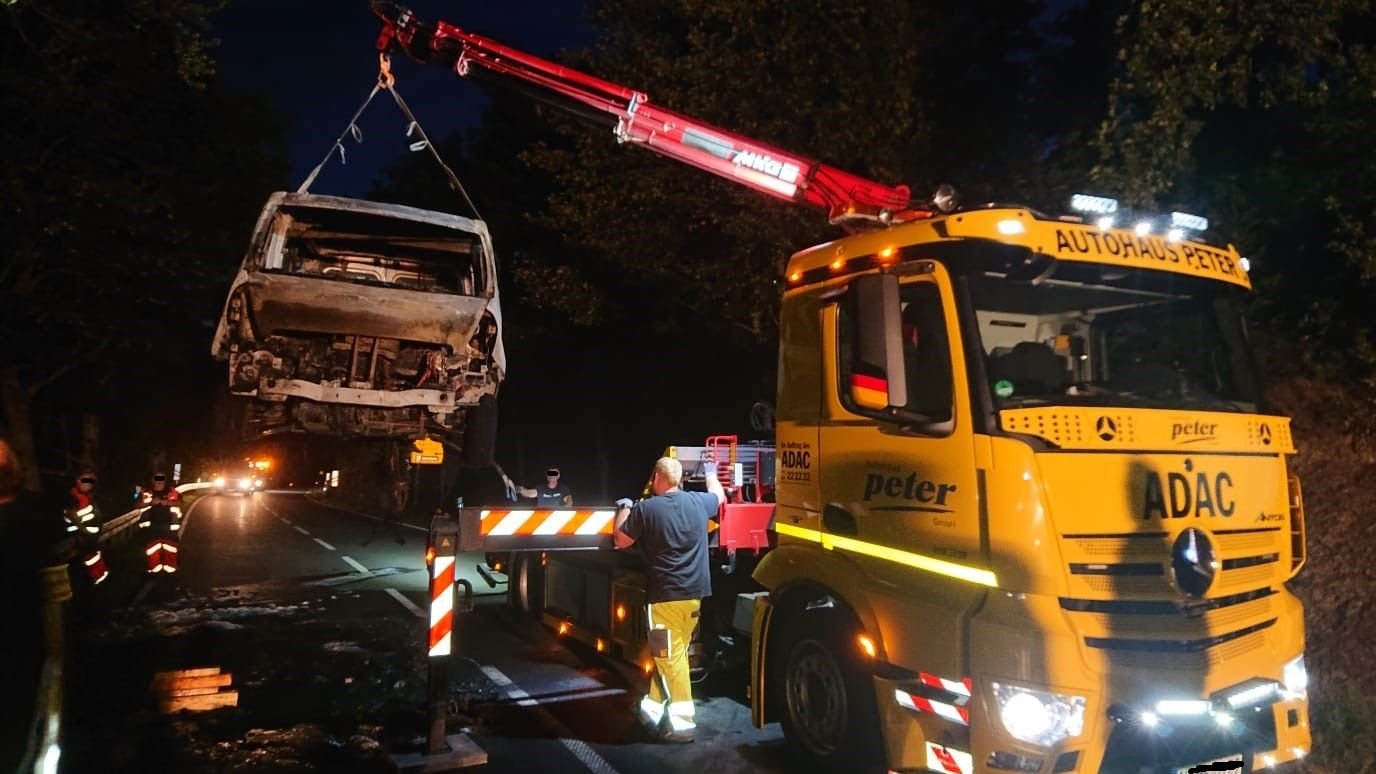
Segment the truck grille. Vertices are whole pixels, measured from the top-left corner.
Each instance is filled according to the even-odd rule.
[[[1167,532],[1151,532],[1126,535],[1098,534],[1074,534],[1062,536],[1069,559],[1070,591],[1072,596],[1157,597],[1174,594],[1168,573],[1170,540]],[[1213,593],[1232,593],[1270,585],[1277,572],[1280,556],[1277,543],[1279,527],[1215,531],[1212,535],[1223,564],[1213,585]]]
[[[1061,598],[1061,607],[1074,615],[1074,619],[1106,635],[1085,637],[1085,645],[1102,651],[1114,667],[1159,667],[1165,657],[1173,667],[1204,669],[1264,645],[1266,629],[1275,623],[1274,610],[1275,590],[1264,588],[1247,592],[1193,602],[1166,600],[1093,600]]]
[[[1259,632],[1273,625],[1277,619],[1272,618],[1257,624],[1227,633],[1212,636],[1189,639],[1166,639],[1162,638],[1144,639],[1086,637],[1086,644],[1095,648],[1125,651],[1178,654],[1183,653],[1198,653]]]

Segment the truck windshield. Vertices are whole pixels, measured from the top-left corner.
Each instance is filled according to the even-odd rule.
[[[1205,281],[1150,272],[1107,272],[1096,267],[1062,265],[1037,282],[1017,281],[995,274],[970,276],[971,293],[992,393],[999,408],[1045,405],[1102,405],[1245,412],[1257,411],[1258,393],[1235,291]]]

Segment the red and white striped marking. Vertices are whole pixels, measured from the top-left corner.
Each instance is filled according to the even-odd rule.
[[[961,681],[951,680],[923,672],[920,676],[920,680],[927,686],[943,690],[956,695],[967,697],[972,696],[972,681],[968,677]]]
[[[968,726],[969,722],[969,711],[964,707],[925,698],[899,689],[895,689],[895,699],[899,705],[911,710],[935,714],[948,720]]]
[[[933,771],[946,772],[950,774],[973,774],[973,758],[971,754],[956,749],[935,744],[931,742],[926,742],[927,760],[927,767]]]
[[[179,549],[175,544],[167,541],[156,540],[147,546],[145,552],[148,557],[149,573],[165,572],[170,574],[177,571],[177,556]]]
[[[562,535],[578,535],[582,536],[611,535],[615,511],[610,509],[558,509],[486,509],[481,511],[480,533],[485,536]]]
[[[93,584],[97,585],[107,579],[109,575],[107,566],[100,551],[96,550],[82,561],[87,568],[87,573]]]
[[[428,657],[440,657],[450,655],[452,648],[453,610],[455,575],[455,557],[451,555],[437,555],[434,560],[432,567],[429,642]]]

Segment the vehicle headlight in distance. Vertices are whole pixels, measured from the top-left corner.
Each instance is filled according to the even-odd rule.
[[[1295,696],[1303,696],[1307,693],[1308,677],[1303,654],[1297,657],[1283,666],[1283,683],[1287,692]]]
[[[1043,746],[1051,746],[1067,738],[1077,736],[1082,732],[1086,698],[1081,696],[1065,695],[995,682],[993,688],[1001,722],[1008,733],[1020,741]]]
[[[251,479],[245,478],[240,480],[240,488],[245,489],[249,489],[251,486]]]
[[[218,488],[223,488],[226,482],[223,477],[217,477],[214,481],[214,485]]]
[[[257,488],[262,488],[263,486],[263,481],[260,479],[256,479],[254,482],[254,487]]]

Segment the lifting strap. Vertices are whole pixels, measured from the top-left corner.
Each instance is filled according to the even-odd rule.
[[[392,96],[398,108],[408,121],[406,136],[419,135],[420,139],[411,143],[409,147],[412,152],[428,150],[445,175],[451,189],[462,197],[476,218],[483,219],[456,175],[440,156],[437,149],[404,100],[395,88],[395,78],[390,69],[390,57],[382,52],[379,56],[379,74],[377,82],[322,160],[310,173],[298,189],[296,193],[306,193],[325,165],[338,152],[342,164],[347,162],[343,142],[346,136],[352,137],[356,143],[362,143],[363,135],[357,121],[380,91],[385,90]]]

